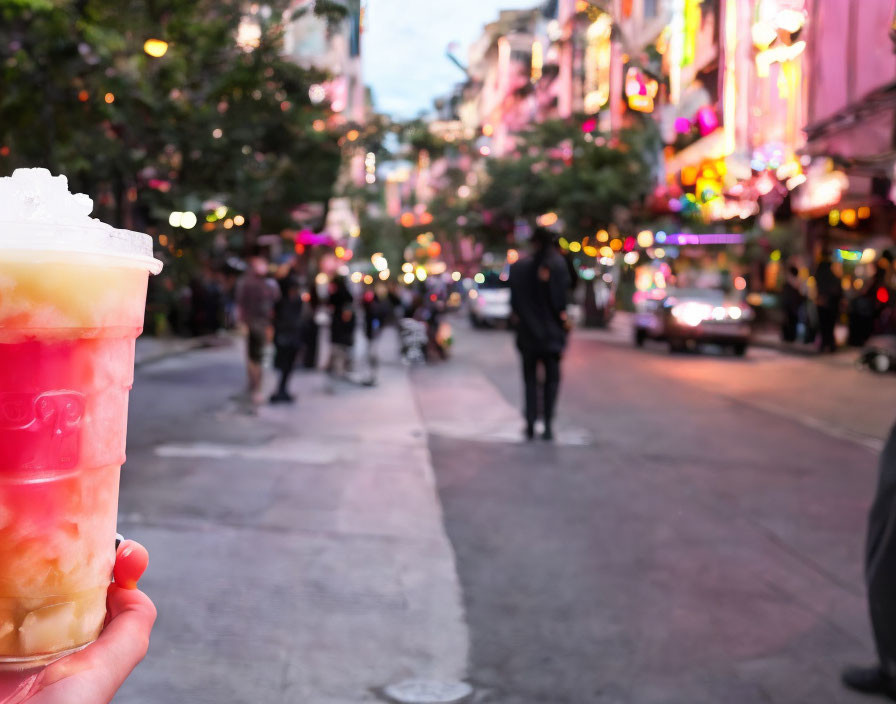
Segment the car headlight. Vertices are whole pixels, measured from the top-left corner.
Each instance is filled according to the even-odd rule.
[[[728,316],[733,320],[740,320],[743,316],[743,310],[738,306],[730,306],[727,310]]]
[[[713,307],[709,305],[695,302],[687,302],[678,304],[671,308],[671,313],[678,323],[689,327],[696,327],[713,316]]]

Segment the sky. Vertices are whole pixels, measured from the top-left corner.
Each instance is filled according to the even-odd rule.
[[[365,32],[362,53],[364,81],[372,88],[376,110],[401,118],[415,117],[419,112],[431,109],[433,98],[447,94],[455,84],[464,80],[464,74],[444,55],[449,42],[460,42],[460,47],[454,54],[466,65],[468,48],[480,35],[483,25],[497,18],[499,10],[538,4],[533,0],[368,0],[365,21]]]

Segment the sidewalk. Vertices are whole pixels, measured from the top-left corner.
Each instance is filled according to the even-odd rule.
[[[241,347],[189,353],[140,368],[133,397],[148,428],[152,425],[148,403],[170,392],[170,441],[137,447],[124,471],[119,524],[123,533],[148,545],[152,567],[141,584],[156,602],[160,614],[149,655],[114,701],[120,704],[189,702],[355,704],[378,701],[373,690],[407,678],[463,679],[467,660],[467,634],[452,548],[445,534],[425,434],[405,367],[383,364],[377,388],[342,385],[327,393],[321,374],[297,374],[292,388],[300,397],[296,406],[265,406],[257,417],[242,416],[224,395],[242,380]],[[208,410],[192,410],[185,398],[208,395]]]

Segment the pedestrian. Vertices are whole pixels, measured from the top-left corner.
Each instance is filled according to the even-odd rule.
[[[402,303],[402,298],[396,283],[393,281],[387,286],[386,301],[389,307],[389,315],[386,322],[397,323],[404,315]]]
[[[865,572],[870,616],[878,658],[878,663],[871,667],[854,667],[846,669],[841,676],[845,687],[867,694],[882,695],[896,701],[896,425],[891,431],[880,460],[877,490],[869,515],[865,557]]]
[[[802,291],[798,268],[792,264],[787,271],[786,279],[781,292],[781,305],[782,313],[781,338],[783,342],[791,343],[796,341],[801,311],[805,301],[805,297]]]
[[[435,291],[426,294],[418,311],[426,325],[427,338],[426,355],[426,360],[438,359],[444,362],[447,358],[447,348],[445,344],[446,338],[443,332],[445,324],[442,318],[444,305]]]
[[[842,297],[842,284],[840,278],[833,272],[830,257],[824,254],[815,272],[816,292],[816,304],[820,336],[820,351],[834,353],[836,349],[835,327],[839,316]]]
[[[306,369],[316,369],[318,363],[320,316],[327,315],[322,309],[320,296],[317,283],[311,278],[307,291],[303,292],[303,300],[306,304],[304,318],[302,338],[302,345],[303,353],[302,366]]]
[[[274,306],[280,297],[280,291],[275,281],[268,276],[268,262],[262,255],[257,254],[250,257],[247,270],[237,285],[236,299],[239,321],[246,333],[247,345],[247,371],[248,383],[246,397],[252,412],[261,402],[262,372],[262,360],[265,346],[269,339],[273,317]]]
[[[364,323],[368,372],[368,376],[364,383],[371,386],[376,385],[379,364],[378,347],[378,341],[389,314],[389,309],[385,293],[377,288],[371,287],[364,292],[363,299]]]
[[[351,354],[354,342],[355,328],[355,316],[353,308],[354,300],[347,284],[346,278],[341,275],[337,275],[330,284],[328,303],[331,315],[331,349],[327,370],[333,376],[339,376],[346,377],[351,368]]]
[[[873,335],[892,334],[893,330],[892,319],[894,299],[892,281],[893,256],[889,251],[885,251],[875,264],[875,272],[867,289],[867,295],[873,306],[873,316],[872,331]]]
[[[277,390],[269,399],[271,403],[294,403],[294,397],[289,393],[288,384],[298,355],[302,345],[303,327],[303,312],[304,306],[299,278],[290,270],[285,276],[278,281],[281,294],[280,300],[275,304],[274,319],[274,342],[276,351],[274,365],[281,375]]]
[[[553,440],[553,418],[560,381],[560,362],[566,344],[569,325],[566,310],[570,281],[566,263],[555,248],[553,233],[543,228],[536,228],[532,238],[533,252],[511,266],[509,278],[511,293],[511,305],[517,334],[516,343],[521,355],[525,390],[525,435],[527,439],[533,439],[538,415],[539,395],[542,400],[542,415],[544,422],[544,439]],[[539,385],[538,376],[539,366],[543,369],[544,381]]]

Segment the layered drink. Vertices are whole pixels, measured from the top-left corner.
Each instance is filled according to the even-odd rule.
[[[11,178],[0,178],[0,668],[23,668],[45,663],[95,640],[105,619],[105,599],[113,568],[120,468],[125,458],[128,395],[133,379],[135,340],[142,328],[148,274],[157,273],[162,265],[152,258],[152,241],[147,235],[114,229],[88,217],[93,204],[84,196],[69,194],[66,179],[36,169],[16,171]]]

